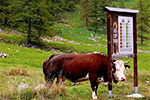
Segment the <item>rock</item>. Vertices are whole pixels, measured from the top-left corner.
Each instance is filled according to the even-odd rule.
[[[70,50],[68,50],[64,52],[68,53],[72,53],[74,51]]]
[[[9,55],[2,52],[0,52],[0,57],[3,58],[9,57]]]
[[[76,42],[72,41],[68,41],[72,44],[74,44]]]
[[[82,45],[83,45],[83,43],[79,43]]]
[[[40,84],[33,89],[38,92],[41,90],[46,88],[45,85],[41,84]]]
[[[55,36],[54,39],[59,41],[66,42],[67,42],[67,40],[62,38],[63,37]]]
[[[51,40],[46,38],[41,38],[44,40],[42,41],[50,42],[54,42]]]
[[[29,86],[28,84],[21,83],[18,87],[18,92],[20,92],[21,90],[25,90],[30,87]]]
[[[139,94],[130,94],[132,95],[128,95],[125,97],[136,98],[140,98],[145,97],[143,95]]]
[[[87,39],[95,41],[95,42],[99,42],[94,38],[90,37]]]

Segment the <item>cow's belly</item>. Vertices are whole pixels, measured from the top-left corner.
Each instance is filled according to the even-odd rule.
[[[89,74],[86,72],[83,73],[79,72],[73,72],[67,71],[69,72],[63,72],[63,75],[64,77],[72,82],[76,82],[85,81],[89,79]]]

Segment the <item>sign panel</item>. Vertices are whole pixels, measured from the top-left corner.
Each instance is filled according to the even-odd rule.
[[[118,29],[119,37],[118,35],[119,45],[119,54],[133,54],[133,17],[119,16],[118,17]]]

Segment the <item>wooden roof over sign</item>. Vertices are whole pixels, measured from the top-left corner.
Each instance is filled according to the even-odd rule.
[[[110,7],[105,6],[105,7],[108,11],[115,12],[119,12],[123,13],[121,12],[128,13],[134,13],[135,14],[140,12],[138,10],[126,9],[122,8]]]

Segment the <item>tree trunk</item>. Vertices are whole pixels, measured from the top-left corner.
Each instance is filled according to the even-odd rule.
[[[41,32],[39,31],[37,40],[38,39],[39,39],[41,35]]]
[[[86,13],[86,26],[88,26],[88,15]],[[86,0],[86,3],[88,7],[88,2],[90,1]]]
[[[8,19],[9,18],[5,17],[5,25],[8,26]]]
[[[105,29],[103,24],[102,26],[103,28],[102,33],[104,36],[104,29]]]
[[[28,47],[30,43],[31,45],[31,17],[29,17],[28,28],[27,41],[27,42]]]
[[[88,26],[88,17],[86,17],[86,26]]]
[[[27,42],[28,47],[31,43],[31,17],[28,17],[28,28],[27,41]],[[30,1],[32,0],[28,0],[29,12],[30,10]]]
[[[94,32],[97,33],[97,27],[96,25]]]
[[[143,45],[143,36],[141,34],[141,45]]]

